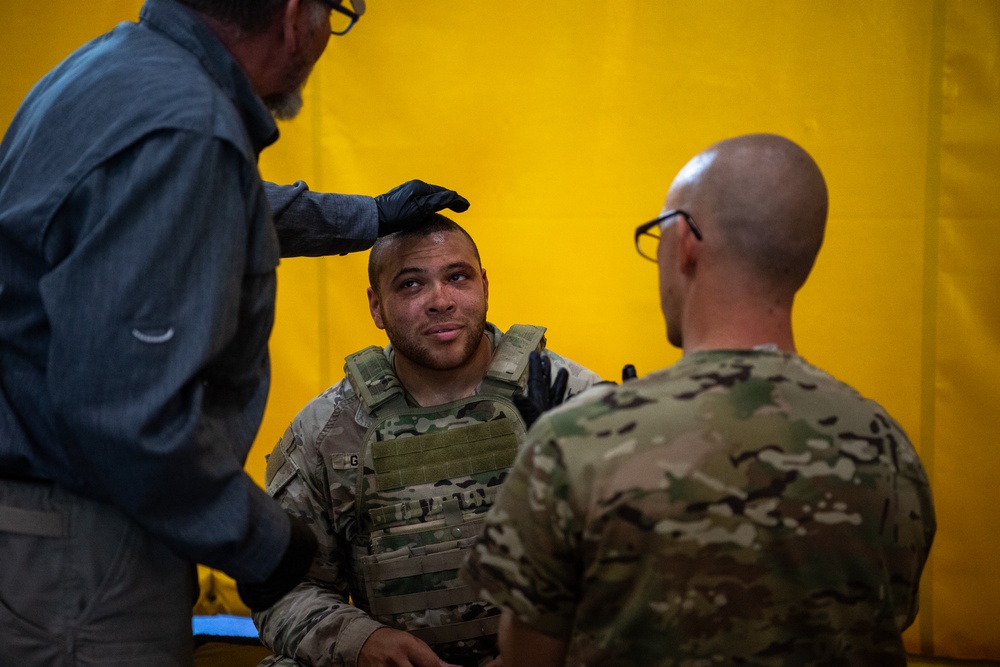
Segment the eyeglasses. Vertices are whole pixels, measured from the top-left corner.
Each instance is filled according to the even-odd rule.
[[[703,239],[702,234],[691,215],[682,210],[675,209],[666,212],[655,219],[637,227],[635,231],[635,243],[638,253],[646,259],[657,262],[657,251],[660,240],[660,233],[664,222],[671,218],[679,215],[684,218],[692,233],[699,242]]]
[[[360,18],[364,14],[366,9],[365,0],[321,0],[332,12],[330,18],[331,30],[331,34],[340,36],[346,34]]]

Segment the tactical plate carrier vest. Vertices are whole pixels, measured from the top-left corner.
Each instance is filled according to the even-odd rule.
[[[530,352],[543,346],[544,328],[516,324],[502,337],[478,394],[435,407],[410,407],[382,349],[373,346],[347,357],[345,369],[350,382],[373,421],[362,445],[356,502],[358,534],[353,541],[356,602],[382,624],[408,631],[434,647],[441,657],[473,657],[494,649],[500,611],[477,597],[475,590],[463,584],[457,570],[482,527],[483,519],[525,436],[526,427],[510,396],[522,385]]]

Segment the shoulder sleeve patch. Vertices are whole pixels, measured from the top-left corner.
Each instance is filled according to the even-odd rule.
[[[289,426],[281,439],[267,458],[265,473],[265,486],[269,493],[273,495],[278,490],[282,488],[295,473],[294,467],[288,460],[284,451],[290,446],[294,438],[291,426]]]

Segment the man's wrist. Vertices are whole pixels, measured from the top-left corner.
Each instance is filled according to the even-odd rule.
[[[253,612],[262,611],[270,607],[296,586],[308,572],[318,546],[316,538],[304,523],[288,514],[290,525],[290,538],[282,558],[272,574],[263,582],[255,583],[237,582],[237,589],[241,598]]]

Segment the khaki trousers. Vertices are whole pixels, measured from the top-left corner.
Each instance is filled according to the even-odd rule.
[[[193,647],[191,620],[192,594],[196,581],[193,566],[179,558],[112,506],[89,500],[47,483],[0,480],[0,663],[21,666],[76,667],[140,665],[146,667],[191,667]]]

